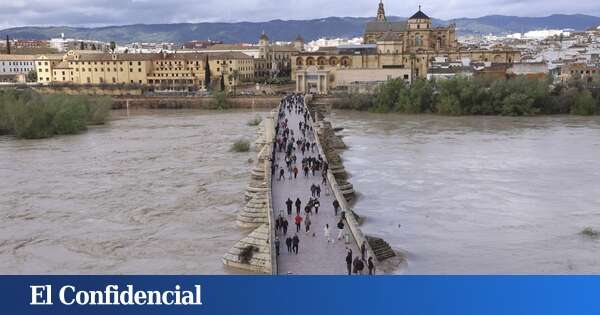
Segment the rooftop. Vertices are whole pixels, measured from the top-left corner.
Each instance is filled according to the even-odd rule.
[[[426,14],[421,11],[420,7],[419,5],[419,10],[412,16],[408,19],[431,19]]]

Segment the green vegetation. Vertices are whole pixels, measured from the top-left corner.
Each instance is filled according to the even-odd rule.
[[[97,124],[103,124],[108,118],[112,102],[110,98],[101,97],[96,98],[81,96],[71,96],[63,94],[42,95],[30,90],[21,91],[11,90],[0,91],[0,133],[12,134],[20,138],[32,139],[47,138],[56,135],[73,134],[78,133],[86,129],[88,125]]]
[[[248,121],[247,125],[250,126],[257,126],[262,122],[262,118],[258,115],[256,117]]]
[[[255,246],[251,245],[247,245],[246,247],[242,248],[239,254],[238,253],[238,258],[242,264],[249,264],[254,254],[259,252],[259,248]]]
[[[231,151],[234,152],[248,152],[250,149],[250,143],[248,140],[242,139],[238,139],[232,144]]]
[[[378,87],[373,95],[348,95],[341,106],[343,108],[376,112],[423,113],[433,113],[447,115],[492,115],[523,116],[541,114],[560,114],[591,115],[600,114],[600,77],[582,80],[576,78],[565,84],[551,85],[548,79],[532,79],[524,77],[518,77],[506,80],[489,80],[478,78],[455,77],[447,80],[429,81],[421,79],[417,80],[410,85],[399,79],[390,80]]]
[[[600,238],[600,231],[598,231],[590,227],[587,227],[581,231],[580,234],[584,236],[588,237],[592,239],[596,239]]]
[[[26,77],[27,82],[37,82],[37,71],[35,70],[30,70],[27,74],[27,79]]]
[[[226,93],[224,92],[217,92],[213,94],[213,99],[209,105],[210,110],[211,109],[228,109],[232,107],[228,97]]]

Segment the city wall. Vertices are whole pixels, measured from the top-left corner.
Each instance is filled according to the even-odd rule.
[[[156,97],[148,97],[141,96],[137,97],[115,97],[113,103],[113,109],[202,109],[215,109],[213,97],[180,97],[176,96],[168,97],[164,96]],[[274,104],[278,104],[281,98],[277,96],[237,96],[226,98],[230,108],[244,109],[267,108],[272,108]]]

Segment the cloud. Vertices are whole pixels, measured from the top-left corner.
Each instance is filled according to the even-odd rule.
[[[375,16],[378,0],[358,0],[350,2],[346,0],[205,0],[51,0],[12,0],[0,2],[0,27],[43,25],[97,26],[108,25],[170,23],[216,21],[230,22],[237,21],[262,21],[276,19],[304,19],[331,16]],[[581,13],[595,15],[600,15],[600,9],[595,0],[584,0],[565,4],[564,0],[432,0],[425,2],[417,0],[399,1],[384,0],[387,15],[410,16],[417,10],[419,4],[423,4],[423,10],[432,17],[447,19],[463,17],[477,17],[490,14],[497,14],[527,16],[542,16],[557,13]]]

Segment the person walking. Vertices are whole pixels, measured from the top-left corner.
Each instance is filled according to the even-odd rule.
[[[288,216],[292,214],[292,208],[293,202],[289,197],[286,202],[287,212]]]
[[[352,250],[348,248],[346,248],[347,250],[347,254],[345,260],[346,260],[347,270],[348,275],[351,275],[352,267]]]
[[[311,223],[310,216],[311,215],[307,214],[304,223],[305,221],[305,232],[309,234],[310,228]]]
[[[303,220],[301,216],[298,213],[296,217],[295,216],[296,232],[300,232],[302,220]]]
[[[301,206],[301,202],[299,198],[297,198],[295,202],[297,216],[300,212]]]
[[[369,275],[374,275],[375,273],[375,266],[373,262],[373,257],[369,257],[367,264]]]
[[[331,243],[330,230],[329,226],[327,223],[324,228],[324,235],[326,239],[328,244]]]
[[[287,231],[289,223],[288,223],[287,219],[283,218],[282,227],[284,236],[287,235]]]
[[[276,252],[276,256],[279,256],[280,250],[280,242],[279,237],[276,237],[275,240],[275,246]]]
[[[296,179],[298,174],[298,170],[297,166],[294,166],[293,170],[294,178],[295,179]]]
[[[316,193],[316,197],[319,198],[320,198],[321,189],[320,185],[316,185],[315,191]]]
[[[286,243],[288,254],[291,254],[292,250],[292,237],[287,236],[285,243],[286,241]]]
[[[300,242],[299,238],[297,234],[295,234],[292,240],[292,248],[293,252],[297,255],[298,254],[299,246],[299,242]]]
[[[357,275],[360,275],[362,272],[363,267],[364,269],[364,265],[361,259],[357,256],[356,256],[353,261],[353,273]]]
[[[285,172],[283,168],[281,168],[280,171],[278,181],[281,181],[282,178],[286,179],[285,178]]]
[[[338,231],[337,239],[340,240],[342,237],[344,229],[344,224],[342,219],[341,218],[337,225]]]
[[[367,258],[365,258],[366,254],[366,243],[364,240],[361,245],[361,249],[360,247],[361,253],[361,258],[363,261]]]
[[[335,216],[337,216],[340,206],[340,205],[337,199],[333,201],[334,213]]]
[[[318,214],[319,209],[320,205],[320,203],[318,199],[316,199],[314,203],[313,204],[313,205],[315,209],[315,214]]]

